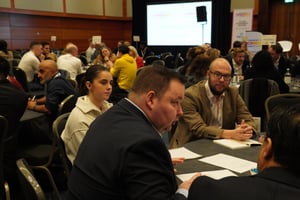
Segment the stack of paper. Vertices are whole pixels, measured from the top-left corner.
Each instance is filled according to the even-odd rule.
[[[171,149],[169,150],[171,157],[172,158],[176,158],[181,157],[187,159],[193,159],[198,158],[203,156],[199,154],[197,154],[189,150],[184,147],[180,147],[180,148]]]

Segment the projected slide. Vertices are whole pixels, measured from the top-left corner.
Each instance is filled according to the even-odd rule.
[[[148,45],[153,46],[187,46],[200,45],[204,43],[211,43],[211,27],[212,5],[210,0],[205,2],[185,2],[179,3],[157,4],[147,5],[147,41]],[[197,17],[197,7],[201,6],[205,6],[206,10],[206,21],[202,21],[198,22]]]

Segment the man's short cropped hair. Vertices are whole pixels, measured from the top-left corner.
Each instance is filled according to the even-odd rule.
[[[177,80],[183,84],[185,84],[186,81],[184,77],[179,74],[175,72],[170,70],[163,66],[149,66],[142,69],[141,69],[136,78],[133,85],[132,90],[133,93],[140,94],[146,93],[150,91],[154,91],[158,97],[162,96],[169,87],[171,80]]]
[[[299,159],[300,151],[300,103],[293,105],[278,105],[277,108],[272,111],[270,119],[268,123],[268,129],[265,137],[271,138],[272,142],[272,149],[275,161],[280,164],[285,168],[291,171],[300,176],[300,157]]]

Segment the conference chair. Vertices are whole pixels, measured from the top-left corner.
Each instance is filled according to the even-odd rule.
[[[283,50],[283,52],[288,58],[289,56],[288,54],[292,48],[293,44],[293,42],[291,41],[285,40],[281,40],[283,41],[278,41],[278,43],[282,46]]]
[[[156,56],[147,56],[145,59],[145,66],[150,65],[154,62],[152,61],[158,60],[160,59]]]
[[[266,99],[270,96],[275,95],[280,93],[278,84],[274,81],[269,79],[263,78],[255,78],[253,79],[248,79],[240,82],[239,92],[241,97],[242,97],[250,112],[254,117],[259,117],[261,122],[260,124],[261,130],[262,131],[264,131],[266,127],[266,116],[264,104]]]
[[[286,52],[288,52],[292,49],[293,43],[294,42],[286,40],[282,40],[277,42],[282,46],[284,54]]]
[[[10,200],[10,192],[8,183],[6,182],[4,178],[3,159],[3,150],[4,152],[3,145],[4,147],[3,139],[4,139],[8,129],[8,124],[7,120],[4,116],[0,115],[0,185],[0,199],[4,199],[4,196],[6,200]]]
[[[64,128],[67,119],[70,113],[65,113],[65,114],[58,116],[53,123],[52,127],[52,131],[53,137],[52,144],[43,144],[27,146],[22,148],[19,154],[19,158],[24,158],[28,163],[33,170],[36,170],[44,173],[47,177],[55,195],[60,200],[60,193],[58,187],[57,188],[58,183],[64,189],[66,188],[66,184],[70,171],[70,165],[66,157],[64,148],[61,140],[60,135]],[[51,171],[54,171],[64,176],[54,176],[53,174]],[[56,182],[54,178],[54,177],[56,178]]]
[[[68,118],[70,114],[70,112],[66,113],[65,113],[57,117],[57,118],[53,123],[52,129],[53,127],[53,132],[55,135],[57,142],[58,148],[60,149],[59,154],[60,159],[62,162],[67,179],[68,178],[70,174],[70,170],[72,166],[71,162],[68,159],[66,155],[65,148],[64,144],[61,138],[61,135],[64,129]]]
[[[291,105],[298,103],[300,103],[300,94],[290,93],[286,93],[282,94],[278,94],[273,96],[268,97],[265,102],[265,106],[266,116],[267,122],[270,118],[270,116],[273,110],[274,111],[276,109],[277,105],[281,105],[279,106],[281,107],[285,106],[287,108]]]
[[[16,161],[17,169],[19,180],[23,194],[24,199],[31,200],[46,200],[45,194],[43,190],[33,174],[32,170],[28,164],[26,160],[21,158]]]
[[[66,113],[71,112],[73,108],[74,108],[76,104],[77,98],[74,94],[70,95],[63,100],[60,104],[58,110],[58,115],[56,116],[60,116],[62,114]]]

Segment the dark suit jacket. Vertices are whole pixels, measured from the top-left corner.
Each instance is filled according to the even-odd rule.
[[[299,199],[300,195],[300,177],[293,174],[283,168],[275,167],[273,168],[268,168],[263,171],[257,175],[253,176],[237,177],[229,177],[219,180],[215,180],[205,176],[197,178],[193,183],[190,189],[189,194],[189,200],[208,199],[219,200],[223,199],[238,200],[242,199],[245,200],[272,200],[283,199],[294,200]]]
[[[0,80],[0,115],[3,115],[7,119],[8,123],[8,130],[7,134],[3,139],[4,145],[0,147],[3,148],[4,152],[3,157],[4,167],[4,171],[5,177],[8,182],[13,190],[17,181],[16,172],[16,152],[17,148],[18,134],[20,126],[20,122],[19,121],[23,114],[26,108],[28,99],[27,95],[11,84],[8,80],[4,79],[5,80]]]
[[[153,127],[141,111],[128,101],[124,99],[100,116],[93,122],[84,139],[79,149],[68,183],[69,189],[66,199],[104,199],[116,200],[127,199],[150,200],[159,199],[163,200],[168,199],[185,199],[183,196],[175,193],[177,186],[170,155],[158,132]]]
[[[242,66],[242,72],[244,76],[247,70],[250,66],[250,64],[249,59],[245,59]],[[224,57],[230,64],[232,69],[232,75],[234,75],[235,71],[234,73],[234,69],[232,60],[232,56],[229,54]]]
[[[283,78],[287,68],[291,68],[290,69],[292,73],[291,64],[291,63],[289,59],[283,56],[280,56],[278,66],[278,72],[280,73],[281,77],[282,78]]]

